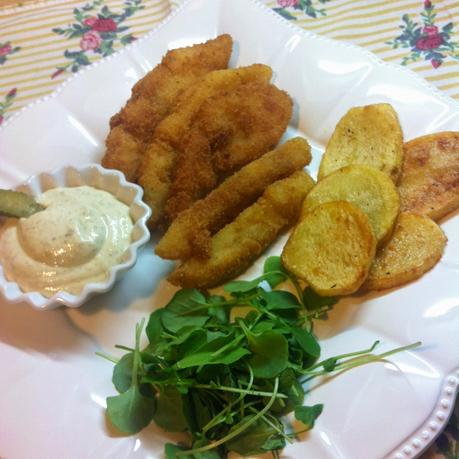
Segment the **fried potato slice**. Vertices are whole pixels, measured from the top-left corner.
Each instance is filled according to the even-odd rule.
[[[305,171],[297,171],[289,177],[278,181],[268,186],[262,196],[252,205],[246,209],[232,222],[219,231],[211,240],[211,257],[206,259],[195,257],[188,259],[169,276],[169,280],[176,285],[187,288],[208,288],[216,286],[234,277],[244,271],[275,239],[282,231],[292,226],[297,221],[303,200],[308,191],[312,188],[314,182]]]
[[[301,138],[294,138],[250,163],[228,178],[203,199],[197,201],[188,209],[178,215],[156,247],[156,252],[160,257],[170,259],[186,259],[193,255],[197,255],[203,257],[208,256],[210,245],[210,237],[234,219],[239,213],[257,200],[268,186],[277,180],[287,177],[297,170],[301,169],[310,162],[311,158],[310,146],[306,140]]]
[[[232,51],[232,39],[229,35],[225,34],[201,44],[169,51],[158,65],[134,85],[131,97],[119,113],[113,116],[110,121],[111,130],[106,140],[106,152],[102,160],[102,166],[109,168],[114,168],[123,172],[128,180],[132,181],[136,180],[136,173],[145,145],[151,138],[157,124],[172,111],[180,94],[204,75],[212,71],[226,68]]]
[[[200,108],[188,133],[178,147],[178,153],[169,196],[166,205],[166,220],[171,223],[180,212],[188,208],[195,201],[202,198],[226,177],[273,148],[278,142],[285,130],[292,115],[292,101],[288,94],[269,83],[251,82],[209,98]]]
[[[402,211],[413,212],[427,216],[437,221],[447,214],[453,211],[459,207],[459,132],[442,132],[413,139],[405,144],[405,153],[403,169],[399,186]]]
[[[428,217],[406,212],[401,212],[392,237],[384,247],[380,248],[373,262],[367,279],[364,285],[366,289],[378,290],[396,287],[416,279],[432,268],[441,259],[447,239],[440,227]]]
[[[320,180],[337,170],[353,164],[362,164],[371,166],[389,175],[396,184],[401,172],[403,156],[403,136],[396,112],[390,104],[375,104],[366,106],[351,108],[339,121],[328,143],[320,165],[318,177]]]
[[[211,97],[222,92],[230,92],[241,85],[253,82],[261,82],[268,83],[272,74],[271,68],[261,64],[256,64],[235,69],[218,70],[207,74],[183,93],[175,110],[158,124],[154,132],[153,137],[144,152],[138,174],[138,182],[144,189],[144,200],[152,209],[152,216],[149,224],[153,227],[163,218],[166,200],[169,194],[173,173],[181,143],[189,128],[203,103]]]
[[[354,204],[366,213],[369,219],[376,237],[379,244],[387,240],[391,235],[399,210],[400,205],[398,192],[394,184],[386,174],[372,167],[364,165],[352,165],[336,171],[317,183],[308,195],[304,203],[303,210],[306,212],[318,205],[326,202],[344,200]]]
[[[282,252],[282,261],[285,267],[299,278],[303,280],[317,293],[322,296],[329,296],[350,294],[358,290],[367,277],[376,249],[376,239],[368,218],[366,214],[356,206],[346,201],[335,201],[321,204],[309,210],[302,215],[300,223],[296,226]]]

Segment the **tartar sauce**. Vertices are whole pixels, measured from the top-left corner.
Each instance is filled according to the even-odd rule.
[[[6,278],[17,283],[23,291],[37,291],[48,297],[59,291],[64,291],[74,294],[79,294],[87,282],[99,282],[107,279],[110,267],[121,262],[124,253],[130,244],[133,224],[129,214],[129,207],[118,200],[110,193],[87,186],[69,188],[57,188],[48,190],[38,197],[36,201],[45,206],[45,210],[38,212],[27,218],[15,219],[8,219],[0,229],[0,259]]]

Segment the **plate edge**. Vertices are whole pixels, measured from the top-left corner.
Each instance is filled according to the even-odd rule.
[[[453,411],[459,388],[459,368],[445,376],[439,397],[430,417],[424,421],[421,426],[388,454],[385,458],[390,459],[417,458],[429,447],[442,431]],[[355,50],[366,56],[371,62],[380,66],[388,67],[394,70],[414,77],[423,87],[435,96],[459,112],[459,102],[450,97],[410,68],[384,61],[375,54],[361,46],[327,37],[304,29],[285,19],[258,0],[248,0],[265,13],[275,17],[278,22],[303,35],[321,41],[332,43],[338,46]],[[58,85],[54,91],[24,106],[8,118],[0,127],[0,133],[7,128],[9,124],[34,106],[56,97],[66,86],[92,68],[96,67],[113,58],[132,49],[158,31],[176,16],[189,4],[195,0],[185,0],[165,18],[144,35],[133,43],[123,47],[111,55],[103,58],[82,69],[76,73],[71,75]],[[442,404],[446,397],[441,395],[451,388],[451,394],[446,394],[450,400],[446,409]],[[423,431],[432,432],[427,438],[423,438]],[[49,3],[57,4],[64,0],[54,0]],[[16,11],[19,7],[5,9]],[[22,11],[31,7],[20,7]],[[37,4],[48,3],[44,1]]]
[[[419,458],[434,442],[437,437],[442,433],[454,410],[459,392],[459,367],[444,377],[439,394],[433,409],[428,418],[423,421],[419,427],[402,442],[384,457],[384,459],[398,459]]]

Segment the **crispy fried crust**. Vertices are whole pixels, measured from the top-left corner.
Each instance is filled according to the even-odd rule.
[[[168,277],[171,282],[182,287],[210,288],[218,285],[234,277],[244,271],[275,239],[282,231],[290,227],[297,221],[303,199],[315,182],[303,171],[298,171],[289,177],[271,184],[257,201],[241,213],[234,221],[223,228],[212,238],[210,258],[205,259],[194,257],[187,260]]]
[[[170,113],[177,101],[178,96],[187,88],[207,73],[214,70],[226,68],[232,51],[232,40],[230,36],[225,34],[201,44],[189,47],[172,50],[165,55],[160,64],[134,85],[131,97],[119,113],[113,116],[110,121],[111,130],[106,140],[107,149],[102,161],[103,166],[120,170],[125,173],[128,180],[135,181],[136,173],[145,143],[149,141],[157,124]]]
[[[399,197],[396,187],[387,175],[372,167],[361,165],[353,165],[341,169],[329,175],[319,182],[308,195],[304,203],[305,212],[318,205],[325,202],[344,200],[352,203],[365,212],[368,216],[378,242],[382,243],[390,237],[399,211],[400,203]]]
[[[376,240],[367,215],[355,205],[345,201],[335,201],[322,204],[313,208],[301,216],[301,222],[297,225],[284,248],[282,255],[282,262],[287,269],[304,281],[321,296],[329,296],[350,294],[358,290],[367,276],[376,250]]]
[[[405,156],[403,170],[399,186],[402,211],[413,212],[428,216],[436,221],[459,207],[459,132],[442,132],[417,138],[405,144]]]
[[[366,289],[380,290],[399,286],[418,278],[433,267],[441,259],[446,243],[446,237],[439,226],[428,217],[404,212],[400,215],[392,237],[388,243],[379,250],[374,260],[368,277],[364,285]]]
[[[172,181],[172,176],[180,146],[202,104],[209,98],[221,92],[231,91],[243,84],[255,81],[268,82],[272,74],[271,69],[267,66],[259,64],[249,66],[236,69],[221,70],[209,73],[182,94],[181,99],[174,112],[163,120],[156,128],[152,139],[145,151],[139,171],[138,183],[144,188],[144,200],[151,207],[153,212],[150,224],[153,228],[164,217],[164,210]]]
[[[403,136],[396,112],[390,104],[374,104],[366,106],[351,108],[339,121],[328,144],[319,168],[319,180],[343,167],[355,164],[362,164],[371,166],[389,175],[396,184],[401,171],[403,156]]]
[[[199,110],[187,136],[179,147],[173,182],[171,186],[171,192],[166,205],[166,217],[168,222],[172,222],[180,212],[188,208],[195,201],[202,198],[226,177],[271,149],[276,145],[286,128],[292,112],[292,102],[288,94],[271,84],[255,82],[237,87],[233,91],[222,93],[208,99]]]
[[[171,225],[156,247],[156,253],[163,258],[174,259],[185,259],[193,255],[207,256],[210,241],[209,235],[214,234],[232,220],[244,209],[253,203],[262,194],[266,187],[275,181],[286,177],[308,164],[311,159],[310,147],[306,140],[299,138],[295,138],[250,163],[228,178],[202,200],[197,201],[188,209],[181,213]]]

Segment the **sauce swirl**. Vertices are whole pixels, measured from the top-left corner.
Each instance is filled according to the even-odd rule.
[[[57,188],[48,190],[38,197],[37,201],[46,209],[27,218],[8,219],[0,229],[0,259],[6,278],[17,283],[25,291],[37,291],[49,297],[59,291],[64,291],[77,295],[81,292],[85,284],[92,282],[100,282],[107,279],[110,267],[122,261],[124,253],[130,244],[133,224],[129,214],[129,207],[118,200],[110,193],[87,186],[69,188]]]

